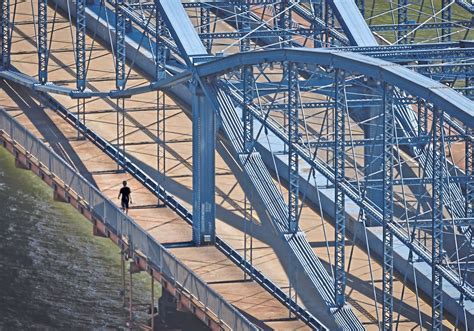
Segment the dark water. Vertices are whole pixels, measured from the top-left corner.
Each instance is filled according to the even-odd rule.
[[[0,147],[0,329],[48,328],[59,329],[94,329],[125,328],[129,313],[122,307],[122,300],[119,293],[121,286],[119,251],[109,240],[92,236],[92,226],[69,205],[53,201],[51,190],[30,172],[14,168],[13,157]],[[141,313],[137,313],[137,322],[146,322],[144,303],[148,303],[149,289],[149,278],[143,275],[135,278],[134,295],[136,304],[142,304]]]

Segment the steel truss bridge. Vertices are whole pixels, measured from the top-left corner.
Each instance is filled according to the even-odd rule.
[[[301,0],[180,1],[176,0],[31,0],[31,4],[17,0],[0,0],[1,79],[43,97],[44,102],[64,117],[77,131],[77,139],[89,139],[182,217],[192,224],[194,246],[215,245],[251,278],[288,307],[290,314],[314,329],[362,329],[368,326],[388,330],[402,328],[400,304],[411,290],[414,313],[409,318],[417,328],[474,328],[473,225],[474,215],[474,5],[467,0]],[[243,224],[268,223],[273,242],[284,255],[288,287],[277,286],[271,275],[260,271],[253,265],[251,247],[240,251],[225,243],[216,229],[216,145],[222,145],[235,161],[233,174],[244,193]],[[169,192],[165,162],[169,143],[164,138],[168,97],[192,119],[192,208]],[[153,172],[131,162],[127,132],[128,100],[151,94],[156,96],[151,106],[156,112],[156,168]],[[374,313],[368,318],[349,292],[352,259],[362,259],[371,279],[366,284]],[[100,127],[93,121],[87,108],[91,99],[114,102],[116,115],[115,132],[109,134],[110,139],[99,140]],[[87,75],[97,68],[95,48],[112,55],[113,77],[102,78],[110,84],[92,84]],[[324,234],[319,251],[310,243],[301,222],[307,207],[313,210],[311,222],[324,225],[317,230]],[[72,62],[61,68],[50,63],[62,53],[68,52]],[[69,30],[69,38],[60,45],[54,44],[58,28]],[[35,51],[22,54],[24,41],[30,36]],[[138,86],[132,81],[137,72],[149,81]],[[403,290],[394,291],[395,280],[403,280]],[[63,107],[63,100],[74,100],[76,107]],[[373,272],[372,263],[383,266],[380,275]],[[362,257],[353,255],[354,244],[364,252]],[[332,227],[332,237],[326,236],[325,227]],[[421,309],[424,301],[430,308],[427,314]],[[29,25],[29,36],[21,29]]]

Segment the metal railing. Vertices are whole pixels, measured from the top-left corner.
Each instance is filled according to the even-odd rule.
[[[50,148],[21,125],[4,110],[0,108],[0,127],[15,143],[19,145],[28,153],[35,158],[46,168],[86,202],[92,215],[106,224],[108,230],[112,231],[120,238],[128,242],[130,249],[145,255],[149,264],[163,275],[171,283],[187,292],[202,304],[205,309],[215,314],[219,320],[234,330],[258,330],[258,328],[253,324],[188,268],[131,218],[123,213],[119,208],[76,171]]]

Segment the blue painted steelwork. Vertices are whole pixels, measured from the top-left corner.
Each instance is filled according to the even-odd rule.
[[[85,88],[86,82],[86,29],[86,25],[85,6],[86,0],[76,0],[76,86],[77,90],[83,92]]]
[[[269,61],[277,61],[296,60],[300,63],[317,63],[321,65],[336,66],[341,69],[349,71],[365,72],[375,79],[399,86],[411,94],[419,96],[434,103],[452,116],[459,119],[468,126],[474,126],[474,111],[470,107],[471,101],[451,90],[438,87],[442,85],[402,67],[384,66],[382,61],[366,57],[367,63],[364,56],[352,54],[348,56],[337,52],[325,50],[293,49],[285,49],[246,54],[237,54],[198,66],[196,70],[202,76],[214,76],[228,71],[235,66],[254,64]],[[344,192],[354,203],[360,207],[379,224],[383,226],[383,218],[378,208],[362,198],[355,187],[344,180],[337,182],[334,178],[333,170],[313,158],[302,148],[298,146],[296,149],[301,158],[317,170],[330,181],[341,188]],[[474,300],[474,291],[470,284],[462,285],[458,275],[445,265],[433,264],[431,254],[424,250],[420,244],[412,241],[409,235],[391,223],[389,227],[394,236],[435,269],[463,294]],[[287,136],[276,126],[263,117],[261,112],[251,108],[255,119],[260,121],[281,140],[288,144]]]
[[[298,229],[299,205],[298,207],[299,195],[299,159],[294,147],[300,141],[299,132],[299,104],[300,100],[298,78],[298,72],[296,64],[291,62],[285,63],[285,70],[288,83],[287,100],[288,132],[288,139],[291,143],[288,147],[288,167],[289,171],[288,206],[288,231],[291,233],[296,233]]]
[[[395,127],[393,97],[393,88],[385,83],[383,86],[383,177],[383,210],[382,208],[383,219],[383,282],[382,286],[383,290],[383,305],[382,309],[383,321],[382,330],[392,330],[393,316],[393,234],[389,228],[389,224],[393,222],[394,218],[393,212],[394,206],[394,187],[393,183],[394,175],[394,151],[396,147],[395,142]]]
[[[75,115],[70,112],[53,98],[43,92],[39,92],[45,104],[47,104],[70,124],[78,129],[88,139],[108,156],[122,167],[139,182],[151,192],[160,199],[165,202],[166,206],[176,213],[189,224],[193,224],[193,215],[177,200],[166,192],[166,190],[155,181],[145,172],[132,162],[126,156],[122,157],[119,150],[81,122],[77,128],[76,126],[77,120]],[[315,330],[327,330],[329,329],[305,309],[300,306],[291,298],[278,286],[269,279],[260,271],[253,266],[247,261],[235,250],[223,240],[217,236],[215,238],[215,244],[217,248],[237,265],[249,274],[253,280],[264,288],[283,304],[288,305],[290,309],[296,316]]]
[[[465,175],[470,178],[466,185],[465,213],[465,217],[469,219],[474,217],[474,130],[471,129],[466,132],[467,137],[465,144],[466,144],[465,148],[466,152],[465,161],[465,171],[466,171]]]
[[[201,16],[200,18],[201,22],[200,21],[201,26],[200,26],[202,35],[203,34],[208,34],[208,36],[204,38],[202,38],[203,44],[206,49],[209,53],[212,47],[212,42],[213,38],[209,35],[211,30],[211,12],[209,7],[207,6],[202,6],[200,10]]]
[[[312,63],[307,60],[311,57],[299,52],[284,51],[285,55],[281,57],[276,53],[261,52],[265,55],[248,55],[248,58],[241,58],[233,57],[232,60],[237,61],[235,65],[241,72],[240,79],[244,82],[236,84],[243,92],[234,94],[234,100],[238,100],[237,105],[237,113],[229,97],[225,95],[228,87],[221,88],[221,84],[225,84],[219,79],[207,84],[205,77],[198,77],[202,74],[201,70],[207,66],[214,66],[223,65],[225,70],[226,63],[225,59],[216,61],[202,52],[202,48],[209,50],[209,45],[202,47],[202,43],[196,38],[195,31],[188,23],[189,20],[181,5],[175,5],[177,3],[169,0],[157,1],[159,5],[170,28],[174,41],[168,38],[161,38],[159,30],[154,31],[157,40],[167,40],[162,42],[173,50],[179,49],[189,68],[190,72],[179,74],[183,66],[174,67],[169,71],[173,74],[178,73],[175,79],[166,79],[164,70],[156,73],[157,81],[148,86],[127,90],[117,87],[117,91],[99,92],[94,95],[120,97],[164,88],[181,84],[190,78],[193,72],[197,72],[196,79],[205,85],[204,91],[212,101],[218,100],[213,104],[220,115],[224,117],[223,124],[224,130],[230,137],[234,137],[238,147],[234,149],[244,157],[251,160],[246,168],[249,173],[264,165],[256,153],[249,154],[253,147],[253,130],[247,127],[253,124],[253,116],[264,125],[265,129],[271,131],[288,145],[288,150],[293,152],[296,157],[306,154],[302,159],[319,171],[330,180],[331,169],[326,165],[309,162],[310,157],[307,153],[306,147],[311,143],[304,144],[298,141],[298,127],[284,126],[289,130],[285,132],[278,127],[272,126],[271,121],[262,117],[263,112],[252,104],[255,94],[252,88],[264,90],[264,84],[254,82],[254,77],[261,68],[254,65],[268,62],[295,63],[299,69],[293,71],[297,78],[301,69],[301,64],[317,63],[327,67],[331,70],[335,67],[342,70],[361,73],[368,77],[374,77],[382,81],[388,81],[398,88],[405,89],[415,96],[419,96],[434,103],[436,107],[442,108],[448,114],[453,116],[453,120],[446,114],[445,122],[451,125],[455,121],[459,120],[471,126],[473,115],[468,109],[473,104],[468,104],[465,99],[460,98],[450,89],[442,90],[443,85],[434,83],[428,79],[423,79],[419,76],[413,76],[412,72],[397,66],[392,66],[383,61],[363,60],[356,55],[348,54],[322,53],[312,54]],[[397,238],[408,239],[403,242],[414,252],[433,266],[433,272],[444,277],[453,283],[458,275],[450,274],[450,269],[444,265],[434,266],[435,257],[430,258],[422,251],[426,247],[418,246],[420,242],[410,243],[408,237],[404,237],[405,233],[398,232],[399,228],[386,219],[393,219],[393,210],[388,216],[389,206],[384,204],[382,208],[364,200],[364,198],[353,188],[358,184],[336,174],[334,179],[336,183],[335,187],[352,199],[369,215],[373,216],[379,224],[383,225],[384,229],[383,239],[385,243],[385,252],[391,251],[394,234]],[[393,155],[389,155],[388,145],[401,145],[409,146],[411,151],[415,151],[414,155],[421,160],[420,165],[430,155],[416,154],[418,147],[426,146],[429,141],[425,136],[410,136],[413,132],[413,119],[415,119],[417,132],[426,135],[425,127],[428,122],[425,117],[418,119],[410,117],[411,109],[399,107],[395,115],[405,131],[403,135],[395,141],[393,137],[391,142],[387,144],[387,115],[385,119],[385,136],[380,146],[384,146],[384,164],[386,168],[389,161],[393,162]],[[464,176],[454,176],[436,173],[436,168],[430,163],[423,178],[404,178],[400,180],[394,180],[392,175],[385,172],[383,180],[378,180],[369,181],[368,185],[384,186],[384,196],[391,193],[393,198],[393,186],[436,182],[444,191],[448,190],[456,192],[449,184],[454,183],[467,183],[466,192],[469,188],[469,180]],[[282,13],[278,25],[279,30],[275,31],[271,30],[257,33],[253,36],[257,42],[264,37],[279,35],[284,41],[280,44],[289,46],[296,45],[296,42],[292,42],[289,37],[293,32],[299,30],[292,28],[291,11],[296,13],[305,13],[301,16],[308,17],[314,26],[319,26],[322,31],[331,31],[331,36],[335,35],[334,27],[320,26],[319,17],[313,13],[308,16],[307,7],[292,3],[290,11],[276,11]],[[431,45],[423,46],[407,45],[405,49],[396,46],[384,48],[374,45],[366,48],[353,48],[359,52],[366,52],[376,57],[389,58],[394,61],[403,62],[418,60],[423,60],[432,49],[441,49],[443,45]],[[346,9],[344,5],[347,1],[334,1],[333,9],[342,25],[352,43],[371,44],[373,36],[364,28],[364,24],[357,15],[353,19],[352,5],[350,0]],[[10,72],[4,72],[0,74],[22,82],[34,90],[43,91],[52,91],[62,94],[67,94],[77,98],[95,94],[89,92],[73,93],[66,88],[58,86],[36,86],[33,81]],[[384,299],[384,326],[386,326],[385,312],[392,309],[391,304],[385,299],[390,299],[389,292],[389,272],[394,266],[390,267],[390,258],[384,256]],[[448,56],[454,59],[463,59],[470,51],[465,49],[461,51],[451,48],[429,55],[433,60],[443,59],[443,56]],[[286,238],[290,249],[298,253],[306,251],[300,248],[305,245],[305,239],[301,233],[296,233],[292,239]],[[283,93],[287,93],[289,101],[287,105],[281,104],[282,110],[286,110],[285,105],[289,110],[288,114],[289,123],[293,123],[290,117],[290,112],[300,107],[314,107],[315,103],[302,104],[292,108],[292,99],[290,95],[295,89],[290,88]],[[462,77],[458,72],[463,70],[462,65],[457,68],[449,69],[443,67],[442,74],[435,74],[431,77],[440,77],[437,79],[445,79],[448,71],[452,77]],[[268,192],[262,192],[262,197],[265,193],[272,202],[268,208],[278,207],[285,211],[285,203],[280,203],[277,197],[270,196],[274,193],[272,188],[267,188]],[[254,184],[260,184],[267,185],[271,180],[265,171],[260,171],[252,179]],[[380,100],[369,101],[369,97],[362,101],[351,100],[349,96],[344,102],[348,104],[359,102],[361,106],[378,106]],[[471,284],[460,282],[456,287],[467,297],[472,294]],[[289,166],[289,176],[290,190],[299,185],[292,185],[292,177],[298,177],[298,171],[292,171],[292,159],[290,155]],[[463,133],[459,131],[456,135],[443,136],[442,144],[448,141],[457,141],[454,139],[464,139]],[[319,141],[317,146],[323,146],[337,148],[340,141],[336,139],[332,141]],[[321,84],[322,80],[315,79],[300,82],[310,86],[301,88],[305,91],[311,90],[311,86]],[[390,98],[398,105],[405,105],[401,100],[410,99],[406,96],[397,93]],[[139,22],[138,26],[143,29],[147,29],[146,25],[130,13],[126,8],[132,5],[127,5],[120,10],[134,18],[135,22]],[[232,32],[218,35],[207,32],[200,36],[208,40],[222,36],[230,36]],[[437,22],[433,27],[450,28],[454,22]],[[369,145],[369,138],[351,142],[362,146]],[[400,33],[412,27],[406,24],[402,26],[398,25],[395,30]],[[453,222],[460,219],[458,214],[452,213],[453,224],[469,224],[469,222]],[[209,8],[199,3],[187,3],[183,7],[192,7]],[[291,87],[291,70],[285,69],[285,75],[287,75],[288,87]],[[242,105],[242,122],[244,126],[240,126],[238,110],[238,104]],[[275,219],[281,216],[286,219],[291,219],[291,201],[288,206],[290,216],[280,213]],[[464,74],[466,78],[466,86],[468,86],[472,76],[469,72],[464,70]],[[243,39],[241,44],[245,46],[242,50],[249,49],[248,37]],[[278,88],[270,89],[270,85],[264,93],[279,92]],[[332,90],[321,91],[321,95],[332,96]],[[245,28],[245,30],[239,31],[236,37],[242,37],[249,28]],[[306,31],[300,29],[301,36],[308,32],[317,34],[316,29],[312,31]],[[387,98],[383,98],[385,114],[387,113]],[[214,62],[195,67],[194,65],[204,61]],[[195,94],[195,99],[203,101],[206,97]],[[209,77],[214,79],[222,73],[217,71]],[[432,111],[430,107],[424,107],[424,115]],[[291,2],[285,1],[279,5],[288,7]],[[250,3],[266,3],[274,5],[274,1],[257,2]],[[320,107],[335,105],[327,102],[324,106],[322,102]],[[428,68],[424,72],[431,75],[432,69]],[[443,39],[449,34],[444,30],[442,35]],[[249,60],[252,56],[256,57],[256,63]],[[451,206],[445,206],[446,210],[451,213]],[[336,241],[336,250],[342,246]],[[287,304],[292,307],[293,303],[290,299]],[[294,201],[298,202],[298,197],[296,193]],[[199,126],[199,120],[195,119],[196,125]],[[158,78],[162,74],[164,82]],[[196,156],[204,160],[206,156]],[[156,52],[158,59],[159,53],[157,47]],[[466,206],[470,200],[466,198]],[[239,1],[235,6],[242,5]],[[296,121],[299,113],[296,111]],[[117,158],[121,153],[117,151]],[[216,246],[219,241],[216,237]],[[125,55],[123,63],[125,68]],[[230,6],[230,2],[224,5]],[[345,321],[351,321],[350,317]],[[439,291],[443,290],[440,285]],[[311,258],[307,261],[313,262]],[[328,289],[324,287],[323,292]],[[387,188],[388,183],[391,189]],[[461,190],[458,184],[457,189]],[[409,100],[405,104],[410,104]],[[424,130],[419,130],[422,126]],[[293,162],[297,166],[298,162]],[[441,176],[441,180],[436,176]],[[388,180],[390,175],[392,179]]]
[[[116,84],[116,88],[119,90],[123,90],[125,86],[125,72],[126,58],[125,35],[125,19],[122,7],[124,4],[124,0],[115,0],[115,33],[116,31],[115,40],[115,62]]]
[[[193,221],[193,240],[196,245],[213,244],[215,240],[215,147],[216,135],[215,114],[213,108],[209,103],[197,81],[194,81],[191,88],[192,94],[193,156],[193,212],[194,216]]]
[[[38,34],[37,38],[38,62],[38,75],[40,84],[44,84],[47,82],[48,70],[48,60],[49,56],[48,49],[47,16],[47,0],[38,0]]]
[[[1,57],[1,65],[2,69],[7,69],[10,64],[10,0],[1,0],[0,11],[0,35]]]
[[[441,18],[443,22],[450,22],[452,19],[452,6],[451,1],[447,0],[442,0],[441,3],[441,11],[442,9],[441,15],[442,13]],[[451,41],[451,26],[449,25],[447,26],[443,26],[441,32],[441,41],[444,42]]]
[[[352,45],[365,46],[376,46],[378,44],[375,38],[372,34],[361,13],[353,0],[328,0],[328,1],[338,20],[344,29],[344,30]]]
[[[398,26],[401,26],[406,27],[408,23],[408,0],[398,0],[397,3],[397,18]],[[406,37],[404,29],[398,29],[397,32],[397,39],[400,44],[406,44],[408,41],[407,35]]]
[[[443,264],[444,255],[443,246],[443,230],[444,192],[443,181],[445,162],[445,154],[443,112],[439,108],[435,108],[433,114],[433,123],[432,127],[433,145],[432,159],[433,167],[432,192],[432,260],[433,265],[439,265]],[[442,330],[443,316],[443,298],[442,283],[443,279],[441,274],[438,269],[433,267],[432,270],[432,330]]]
[[[76,0],[76,53],[75,51],[76,59],[76,87],[79,93],[84,92],[86,84],[86,17],[85,12],[86,0]],[[78,121],[85,123],[86,118],[85,111],[85,100],[77,99],[77,117]],[[78,138],[80,138],[80,134],[78,130]]]
[[[242,120],[244,132],[243,135],[243,150],[248,153],[252,151],[254,140],[253,138],[254,134],[253,129],[253,119],[251,113],[248,109],[254,98],[254,87],[255,83],[254,79],[253,66],[244,66],[241,70],[241,74],[243,78],[243,87],[244,103],[242,111]],[[251,31],[250,20],[250,6],[245,3],[241,3],[239,7],[240,32],[244,34],[244,36]],[[246,52],[250,51],[250,38],[243,37],[240,42],[240,48],[241,52]]]
[[[345,126],[347,109],[346,104],[346,92],[344,72],[336,68],[334,87],[335,94],[334,99],[335,103],[334,110],[334,138],[335,142],[334,151],[334,180],[337,182],[343,182],[345,175],[346,124]],[[342,307],[345,303],[345,290],[346,284],[345,261],[345,228],[346,224],[345,203],[345,196],[344,192],[340,187],[336,186],[334,190],[335,212],[335,266],[334,270],[335,286],[335,299],[337,307]]]

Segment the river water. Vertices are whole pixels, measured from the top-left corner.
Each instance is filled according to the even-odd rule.
[[[30,172],[15,168],[13,158],[4,149],[0,147],[0,329],[48,328],[59,329],[116,329],[125,328],[129,313],[123,308],[120,293],[121,286],[120,257],[118,248],[106,238],[93,237],[90,223],[67,204],[53,201],[52,190]],[[142,305],[136,317],[138,322],[146,322],[145,305],[149,299],[149,277],[143,274],[134,278],[134,302]]]

